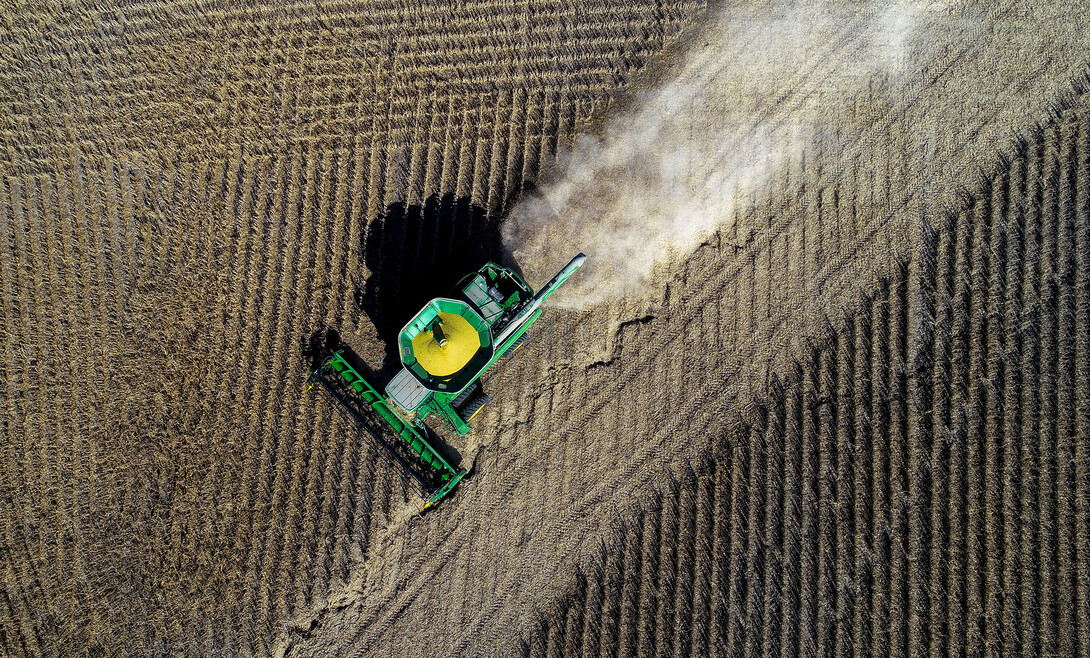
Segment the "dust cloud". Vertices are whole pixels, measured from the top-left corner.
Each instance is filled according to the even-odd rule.
[[[514,207],[504,226],[504,242],[533,283],[541,283],[579,250],[589,255],[583,274],[573,279],[553,304],[577,308],[620,296],[638,295],[651,284],[656,267],[691,250],[713,230],[726,224],[737,205],[790,163],[803,158],[809,144],[828,128],[828,121],[878,76],[893,88],[939,45],[927,32],[950,18],[943,2],[833,2],[825,0],[722,7],[712,11],[701,33],[694,36],[674,74],[631,104],[635,109],[610,117],[600,138],[581,137],[570,153],[561,153],[558,177]]]

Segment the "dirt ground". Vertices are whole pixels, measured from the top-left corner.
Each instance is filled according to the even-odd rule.
[[[642,655],[1011,653],[1077,655],[1090,651],[1090,103],[1090,31],[1078,3],[931,3],[947,17],[923,57],[896,76],[875,76],[827,109],[819,132],[731,204],[705,239],[656,270],[660,283],[646,295],[547,312],[531,343],[484,380],[492,399],[458,449],[474,472],[429,515],[322,397],[302,390],[307,370],[329,340],[343,340],[380,374],[390,370],[389,336],[444,274],[507,255],[501,228],[516,201],[563,176],[555,155],[641,99],[631,88],[686,74],[678,59],[706,47],[726,62],[754,44],[706,40],[708,27],[767,14],[769,3],[615,3],[489,2],[442,9],[375,3],[229,7],[170,1],[96,10],[47,5],[5,8],[0,26],[0,132],[0,379],[4,385],[0,449],[0,645],[8,655]],[[860,56],[849,39],[825,43],[805,66],[754,96],[741,84],[717,90],[718,103],[741,102],[771,126],[814,93],[811,75]],[[715,119],[702,110],[683,117],[694,132],[714,134]],[[712,137],[702,176],[730,151]]]

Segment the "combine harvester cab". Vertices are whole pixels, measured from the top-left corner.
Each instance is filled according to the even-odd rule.
[[[381,396],[338,351],[310,374],[310,382],[319,384],[334,397],[372,441],[397,463],[407,480],[427,499],[426,508],[449,493],[467,471],[451,467],[427,439],[426,418],[437,415],[453,430],[462,435],[470,430],[469,422],[487,401],[478,381],[498,359],[518,348],[527,330],[540,315],[542,302],[584,263],[586,255],[578,254],[536,294],[517,272],[490,262],[464,278],[448,297],[433,299],[405,325],[397,337],[402,368],[392,379]]]

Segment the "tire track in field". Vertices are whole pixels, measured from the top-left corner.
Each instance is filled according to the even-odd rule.
[[[919,583],[920,576],[914,576],[909,573],[904,558],[906,546],[893,546],[895,586],[888,592],[898,606],[911,595],[913,578]],[[909,457],[895,455],[893,466],[898,483],[905,484],[909,481],[909,462],[903,461]],[[911,522],[917,528],[922,527],[919,519],[911,520],[901,512],[896,511],[891,521],[899,528],[907,528]],[[895,637],[903,638],[903,642],[897,645],[907,651],[907,626],[899,624],[893,629]],[[898,427],[908,429],[905,423],[906,411],[895,405],[893,410]],[[894,378],[895,391],[902,391],[907,383],[902,375]],[[908,358],[906,348],[899,348],[902,355],[898,359]]]
[[[1077,272],[1075,362],[1074,373],[1078,374],[1075,395],[1077,413],[1074,433],[1078,437],[1090,437],[1090,388],[1082,374],[1090,372],[1090,225],[1084,222],[1077,225],[1077,236],[1074,251],[1077,255]],[[1090,620],[1090,565],[1090,493],[1090,448],[1082,440],[1075,445],[1075,490],[1082,494],[1075,497],[1076,529],[1077,598],[1078,612],[1074,619]],[[1079,134],[1076,214],[1082,217],[1090,216],[1090,130],[1080,129]],[[1078,631],[1078,651],[1090,651],[1090,624],[1080,624]]]
[[[40,340],[50,361],[71,364],[73,393],[43,415],[30,416],[28,427],[14,439],[32,444],[31,461],[5,461],[0,476],[15,502],[1,522],[15,546],[13,559],[30,561],[5,566],[5,608],[15,628],[34,627],[34,634],[4,647],[15,654],[48,652],[58,646],[79,645],[114,653],[238,653],[246,642],[258,652],[268,649],[266,636],[299,607],[290,583],[314,577],[294,570],[305,563],[295,550],[316,531],[308,525],[282,537],[270,535],[272,525],[292,522],[312,502],[322,455],[304,456],[324,430],[337,442],[343,495],[339,498],[337,556],[342,582],[369,559],[369,538],[381,547],[391,495],[390,477],[356,452],[344,425],[319,404],[317,413],[299,418],[293,391],[284,400],[270,394],[279,387],[266,366],[290,378],[297,323],[316,307],[329,325],[355,324],[352,295],[357,285],[361,228],[393,199],[404,200],[406,183],[386,180],[387,156],[410,153],[411,188],[428,197],[433,159],[431,147],[410,136],[438,135],[436,114],[464,102],[467,113],[445,117],[462,140],[451,152],[466,151],[466,162],[441,165],[465,188],[503,202],[516,187],[520,148],[516,125],[531,122],[521,82],[493,72],[500,65],[472,63],[470,76],[433,90],[428,65],[435,52],[471,53],[476,46],[458,50],[459,23],[436,29],[433,20],[442,9],[428,9],[415,24],[403,8],[371,14],[357,4],[218,10],[175,2],[126,8],[124,20],[109,8],[77,9],[59,18],[49,40],[20,41],[22,15],[14,15],[13,40],[0,45],[7,61],[17,61],[0,102],[14,111],[1,113],[7,153],[20,153],[4,181],[39,181],[37,173],[55,173],[67,190],[54,201],[48,191],[39,192],[37,205],[57,204],[56,217],[73,217],[72,296],[53,298],[68,309],[36,311],[29,330],[38,333],[65,318],[75,333],[73,346],[66,351]],[[543,101],[540,167],[550,164],[555,143],[569,143],[585,129],[588,109],[619,83],[644,50],[622,50],[580,59],[567,50],[610,45],[585,38],[596,31],[621,34],[626,43],[660,43],[668,29],[642,34],[641,10],[614,7],[584,18],[577,9],[540,19],[547,25],[563,25],[569,32],[533,43],[526,66]],[[334,279],[330,303],[304,285],[307,244],[310,226],[283,226],[279,245],[293,254],[266,253],[263,236],[272,231],[250,199],[264,183],[260,166],[290,151],[297,143],[304,149],[351,148],[351,184],[344,194],[348,229],[331,230]],[[29,518],[47,519],[49,508],[15,493],[28,482],[48,482],[52,472],[73,481],[56,509],[79,534],[53,569],[60,596],[35,586],[29,567],[40,549],[26,531]],[[536,362],[511,374],[523,401],[538,396],[540,407],[525,417],[529,429],[546,413],[566,414],[565,398],[579,395],[602,380],[548,370]],[[205,358],[176,361],[168,382],[132,377],[128,369],[134,354],[127,332],[141,323],[158,327],[153,341],[171,357],[188,349],[182,335],[196,326],[199,346],[212,346]],[[128,164],[144,159],[154,200],[173,213],[150,229],[148,260],[128,241],[137,230],[128,220],[130,196],[135,214],[156,210],[152,201],[141,200]],[[387,57],[344,48],[375,44],[365,20],[372,18],[425,37]],[[701,327],[710,318],[733,320],[718,304],[669,329],[705,341],[719,333]],[[571,618],[570,644],[578,637],[596,637],[602,648],[611,645],[610,625],[585,615]],[[586,458],[569,432],[561,463],[552,466],[570,487],[582,487],[580,476],[566,465]],[[631,419],[617,406],[600,426],[645,434],[655,425],[645,417]],[[647,330],[626,329],[619,350],[648,362],[656,346],[638,347]],[[55,595],[68,599],[63,630],[34,615]],[[210,45],[201,39],[202,26],[218,24],[239,26],[216,43],[220,50],[202,60]],[[667,368],[671,353],[654,356],[654,363],[668,372],[673,403],[685,398],[686,379]],[[540,355],[540,361],[557,362],[584,338],[574,331]],[[610,611],[610,590],[587,578],[579,596]],[[657,613],[647,621],[634,609],[636,587],[626,580],[628,608],[641,622],[646,642],[659,642],[653,631]],[[706,258],[688,274],[693,282],[723,282],[711,274],[722,262]],[[676,591],[700,588],[687,574],[701,559],[694,554],[676,576]],[[270,593],[266,608],[251,613],[232,597]],[[504,427],[506,449],[523,452],[525,431]],[[138,292],[120,282],[126,277],[134,286],[147,275],[165,290],[175,284],[174,296],[153,288]],[[13,297],[41,288],[16,277],[12,294],[3,298],[4,309],[13,308]],[[77,97],[60,84],[56,100],[34,81],[50,85],[62,79],[82,86]],[[137,578],[128,578],[131,546],[147,552]],[[140,394],[114,407],[103,392],[138,388]],[[661,7],[662,22],[672,27],[687,15],[685,8]],[[195,266],[203,257],[209,270],[196,270],[201,285],[172,276]],[[490,602],[491,593],[470,583],[459,583],[474,601]],[[126,300],[143,304],[146,316],[117,317]],[[133,511],[122,519],[141,529],[114,526],[109,514],[122,506]],[[177,310],[168,303],[192,291],[208,296]],[[260,432],[247,430],[252,426],[276,431],[263,462]],[[376,109],[362,89],[376,80],[384,109]],[[90,398],[89,430],[81,413],[72,414],[76,398]],[[229,255],[225,264],[203,250],[202,244],[218,244]],[[243,310],[272,310],[261,325],[252,325]],[[506,3],[474,8],[488,15],[511,13]],[[272,570],[254,573],[245,568],[250,553]],[[180,103],[162,103],[179,88],[189,89],[198,87]],[[457,554],[457,570],[476,569],[473,555]],[[550,505],[565,504],[565,491],[541,492]],[[640,391],[637,405],[645,408],[658,399],[654,392]],[[222,202],[223,212],[209,212],[206,225],[199,206]],[[501,530],[479,535],[486,545],[500,545]],[[524,27],[533,39],[550,32],[532,21]],[[13,352],[7,347],[6,374],[20,372]],[[617,437],[603,446],[627,455],[625,442]],[[770,306],[755,291],[743,308]],[[498,566],[490,573],[489,590],[504,584]],[[210,310],[208,323],[186,321],[184,313],[201,314]],[[566,389],[541,391],[542,374]],[[752,527],[752,513],[738,510],[737,523]],[[489,90],[503,87],[504,114]],[[333,146],[311,139],[319,132],[334,135]],[[284,501],[292,512],[266,509],[270,501]],[[304,201],[304,211],[323,213],[320,202]],[[678,604],[672,617],[675,623],[691,616]],[[763,266],[755,261],[737,270],[740,277]],[[36,254],[51,252],[46,235],[39,240]],[[560,44],[561,54],[552,68],[550,44]],[[152,274],[129,269],[135,256]],[[210,442],[221,442],[222,450],[198,454]],[[59,464],[54,471],[37,469],[55,456]],[[444,529],[428,527],[425,535],[437,541]],[[5,428],[21,411],[8,405]],[[747,561],[756,547],[748,543],[739,555]],[[468,41],[488,35],[473,27]],[[521,171],[537,172],[524,156]],[[139,63],[150,60],[161,67],[141,69]],[[280,189],[262,191],[262,204]],[[193,143],[179,149],[176,134]],[[30,390],[13,379],[8,389]],[[1085,522],[1071,529],[1085,538]],[[669,646],[679,648],[683,639],[675,634]],[[401,73],[387,78],[390,62]],[[275,285],[250,287],[271,277]],[[7,251],[16,259],[30,252],[26,251]],[[137,457],[126,465],[117,454]],[[766,268],[776,265],[769,248]],[[209,74],[185,77],[198,68]],[[403,121],[416,107],[421,115]],[[411,546],[398,557],[411,558]],[[715,359],[705,354],[701,367]],[[167,55],[185,53],[186,61]],[[477,619],[463,610],[467,623]],[[1070,357],[1080,364],[1077,348]]]
[[[1006,441],[991,428],[981,428],[991,396],[1028,406],[1038,399],[1059,403],[1059,391],[1089,388],[1076,369],[1063,374],[1059,354],[1075,347],[1085,331],[1077,326],[1078,307],[1090,301],[1085,272],[1075,257],[1076,236],[1090,234],[1090,207],[1081,206],[1078,182],[1090,176],[1090,160],[1079,156],[1078,141],[1090,134],[1090,114],[1083,107],[1063,113],[1039,134],[960,211],[923,234],[915,259],[929,259],[933,266],[908,265],[895,280],[883,283],[842,326],[819,340],[809,357],[750,407],[716,444],[713,463],[676,477],[683,493],[691,480],[722,483],[721,468],[733,473],[729,494],[752,503],[752,472],[766,459],[765,448],[780,430],[768,417],[790,417],[788,399],[808,399],[794,435],[820,437],[831,415],[871,419],[868,436],[892,436],[891,453],[913,454],[912,444],[944,444],[943,449],[923,453],[931,465],[931,496],[917,496],[902,478],[922,479],[905,465],[892,468],[860,450],[845,455],[846,441],[862,443],[858,423],[837,422],[832,440],[820,440],[818,463],[847,459],[856,477],[837,479],[837,485],[863,478],[889,490],[888,504],[858,505],[860,490],[826,489],[821,497],[806,502],[804,490],[787,486],[783,505],[837,509],[847,523],[861,521],[854,539],[866,546],[884,537],[907,546],[907,563],[930,565],[927,572],[905,574],[897,586],[881,555],[839,574],[834,590],[819,594],[820,606],[802,610],[811,623],[833,620],[810,649],[813,653],[861,653],[881,656],[891,648],[886,641],[873,645],[857,632],[859,615],[873,618],[872,638],[889,637],[908,650],[905,640],[942,651],[962,641],[987,644],[990,650],[1079,653],[1087,624],[1046,599],[1078,599],[1080,565],[1060,557],[1080,549],[1038,538],[1086,523],[1086,512],[1036,503],[1032,514],[1015,507],[1016,518],[955,532],[959,519],[974,509],[994,520],[999,498],[968,483],[985,479],[995,449]],[[763,528],[750,515],[746,528],[731,521],[732,532],[705,549],[710,560],[729,560],[731,574],[746,573],[741,582],[719,583],[712,617],[746,621],[732,630],[747,634],[745,645],[733,638],[731,626],[715,629],[710,655],[761,654],[753,635],[767,635],[767,626],[739,605],[736,594],[751,585],[762,561],[752,551],[740,562],[735,557],[761,532],[771,532],[779,523],[770,517]],[[1076,464],[1090,437],[1076,431],[1065,436],[1035,413],[1023,413],[1009,444],[1019,457],[1038,446],[1054,454],[1056,463]],[[1040,570],[1014,569],[1022,578],[1013,586],[993,570],[980,574],[967,569],[970,562],[983,563],[990,552],[979,535],[986,529],[999,546],[1037,536],[1030,547]],[[1060,501],[1084,498],[1075,478],[1053,478],[1051,469],[1031,467],[1002,483],[1008,497],[1028,487]],[[931,597],[890,601],[888,614],[875,616],[877,601],[855,598],[862,607],[843,605],[861,583],[911,594],[914,580],[929,575]],[[574,641],[561,652],[545,651],[558,620],[546,617],[522,643],[525,655],[607,655],[586,642]],[[901,421],[893,414],[871,415],[872,402],[888,404],[881,382],[905,377],[918,394]],[[1012,270],[1038,273],[1015,288],[1019,304],[1018,323],[995,326],[1010,298],[1006,283]],[[818,489],[823,481],[820,469],[807,468],[805,451],[784,451],[785,466]],[[644,589],[643,606],[683,605],[684,590]],[[985,614],[997,603],[973,604],[973,600],[997,601],[1013,592],[1019,596],[1018,612],[1001,619]],[[865,524],[868,514],[880,519],[901,495],[906,504],[898,527]],[[1038,336],[1057,351],[1007,349],[1008,340],[1024,345],[1026,334]],[[790,559],[782,568],[785,594],[802,585],[807,573],[790,569]],[[911,621],[914,608],[929,630],[926,638],[898,635]],[[883,356],[904,334],[908,369],[899,375],[901,359]],[[800,637],[806,620],[783,615],[785,638]],[[629,526],[604,539],[614,552],[628,545]],[[1036,230],[1016,208],[1041,207],[1044,219]],[[935,310],[932,322],[903,322],[925,303]],[[594,564],[579,569],[578,588],[593,589]],[[976,595],[961,586],[944,586],[951,574],[965,574]],[[984,622],[989,628],[983,636],[961,633],[960,627]],[[931,519],[928,541],[912,541],[927,514]],[[717,510],[716,523],[739,518],[735,507]],[[955,454],[985,448],[987,459],[958,458]],[[655,532],[662,545],[676,540],[665,526]],[[1022,377],[1019,384],[1004,377],[1009,362]],[[931,401],[920,399],[921,380],[935,393]],[[967,398],[977,402],[958,411],[951,401]],[[674,514],[665,494],[658,503],[668,516]],[[588,607],[568,614],[602,614],[601,609]],[[972,257],[987,252],[999,267]],[[853,363],[851,386],[844,383],[848,362]],[[954,496],[942,504],[939,483]],[[905,421],[912,430],[894,430],[892,423]],[[877,397],[861,395],[873,382]],[[1027,357],[1039,365],[1039,371],[1026,367]],[[816,550],[819,563],[827,541]],[[987,237],[987,246],[969,236]]]

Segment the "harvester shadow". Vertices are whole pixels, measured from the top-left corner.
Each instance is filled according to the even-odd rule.
[[[320,367],[325,358],[342,347],[342,343],[339,333],[331,327],[326,327],[312,332],[303,350],[303,356],[309,363],[309,369],[313,371]]]
[[[369,317],[385,347],[385,357],[378,372],[373,372],[377,383],[384,386],[401,367],[397,341],[400,330],[430,299],[448,295],[461,278],[489,260],[514,267],[512,256],[504,247],[498,219],[490,219],[485,209],[466,198],[448,195],[427,197],[423,205],[390,204],[383,215],[372,221],[362,239],[364,259],[371,276],[355,294],[357,306]]]

